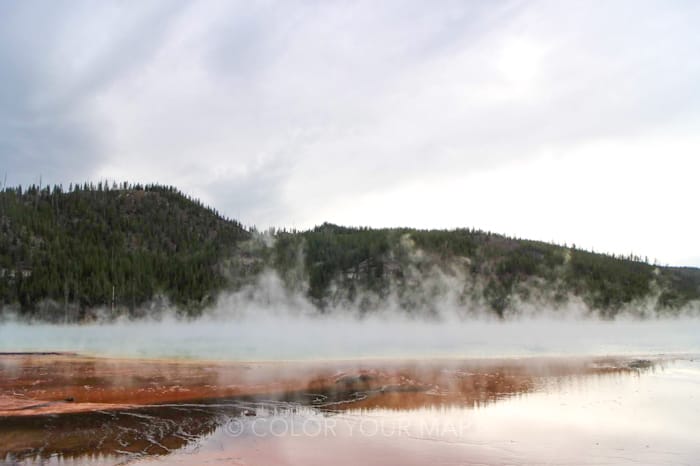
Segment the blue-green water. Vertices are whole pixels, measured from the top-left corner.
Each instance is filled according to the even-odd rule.
[[[700,354],[700,319],[681,319],[607,322],[592,320],[551,320],[539,319],[504,322],[476,320],[466,321],[431,322],[401,319],[380,319],[267,317],[257,319],[180,321],[174,320],[85,325],[62,325],[7,323],[0,324],[0,351],[69,351],[103,356],[243,360],[281,360],[419,357],[486,357],[546,355]]]

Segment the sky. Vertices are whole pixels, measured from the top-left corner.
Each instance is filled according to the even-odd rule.
[[[527,238],[571,244],[601,252],[632,253],[666,264],[700,266],[700,218],[697,214],[700,141],[700,2],[675,1],[352,1],[205,1],[65,1],[6,0],[0,3],[0,172],[9,185],[109,180],[162,183],[175,186],[247,225],[308,228],[326,221],[348,225],[436,228],[472,227]]]

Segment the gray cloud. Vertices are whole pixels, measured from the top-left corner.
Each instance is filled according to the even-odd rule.
[[[474,225],[540,237],[591,243],[617,251],[621,245],[599,234],[598,216],[614,220],[621,209],[638,219],[642,211],[660,214],[691,239],[700,227],[661,206],[689,202],[690,187],[677,179],[694,170],[700,102],[696,84],[700,79],[699,34],[700,7],[694,3],[618,1],[600,5],[584,2],[353,2],[230,2],[182,3],[150,1],[135,5],[118,2],[55,4],[5,1],[0,7],[0,160],[12,183],[35,181],[40,173],[48,181],[63,182],[102,177],[174,184],[248,224],[308,226],[329,219],[353,223],[412,225],[430,220],[432,226]],[[663,260],[686,262],[691,244],[664,246],[662,231],[649,232],[634,246]],[[537,178],[517,189],[504,180],[519,168]],[[645,224],[641,220],[614,226],[635,236]],[[588,185],[578,176],[569,184],[558,181],[587,167]],[[565,214],[574,205],[582,223],[554,218]],[[518,219],[522,203],[531,209],[531,219]],[[549,194],[532,191],[532,184],[560,190]],[[510,192],[513,201],[495,199],[499,191]],[[424,212],[415,206],[425,198]],[[543,156],[554,162],[542,166]]]
[[[2,84],[0,88],[0,156],[9,179],[13,183],[35,183],[42,174],[45,181],[56,183],[89,179],[97,168],[106,151],[97,133],[101,122],[95,120],[88,107],[90,101],[97,98],[103,89],[149,59],[171,15],[176,11],[174,2],[165,7],[136,8],[136,12],[125,11],[119,4],[93,4],[89,2],[74,2],[68,7],[54,3],[8,1],[0,4],[0,66],[2,70]],[[93,17],[99,21],[91,23]]]

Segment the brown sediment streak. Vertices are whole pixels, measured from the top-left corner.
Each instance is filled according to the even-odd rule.
[[[0,395],[0,417],[8,417],[25,416],[79,412],[131,408],[138,406],[131,404],[103,403],[84,402],[82,403],[73,403],[67,400],[55,401],[37,402],[37,400],[24,398],[15,396]]]
[[[455,360],[424,362],[398,361],[270,362],[240,363],[92,358],[70,354],[0,354],[0,417],[13,417],[123,409],[158,404],[184,402],[194,400],[272,396],[311,405],[336,409],[381,407],[404,408],[449,403],[473,404],[493,401],[502,397],[533,390],[543,377],[594,374],[638,370],[641,363],[623,359],[555,358],[530,358],[519,360]]]
[[[271,365],[257,364],[254,377],[249,375],[253,367],[246,364],[220,364],[215,363],[197,364],[181,361],[126,360],[86,357],[63,354],[24,354],[0,356],[0,416],[17,416],[80,412],[107,409],[114,409],[208,398],[217,398],[259,393],[275,389],[278,383],[273,376],[275,372]]]

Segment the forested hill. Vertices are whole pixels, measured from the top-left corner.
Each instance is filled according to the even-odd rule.
[[[543,308],[565,310],[571,303],[608,318],[622,311],[644,313],[674,313],[699,306],[700,300],[700,269],[663,267],[649,264],[637,257],[616,257],[540,242],[515,239],[474,229],[438,230],[346,228],[328,224],[303,232],[280,230],[262,234],[244,229],[238,222],[226,218],[172,187],[149,185],[84,184],[61,188],[9,188],[0,193],[0,299],[3,308],[27,317],[59,321],[88,320],[97,316],[144,315],[168,304],[187,314],[200,314],[223,293],[237,293],[245,299],[258,300],[280,295],[262,288],[273,285],[284,288],[283,295],[300,297],[320,312],[352,310],[369,313],[389,307],[409,313],[432,315],[447,307],[463,314],[490,312],[502,316]]]
[[[100,183],[70,186],[65,192],[61,187],[5,189],[0,198],[0,294],[3,304],[17,307],[24,313],[42,312],[74,318],[84,318],[87,310],[96,307],[136,309],[158,295],[166,296],[179,306],[196,309],[206,304],[227,284],[217,266],[221,257],[233,254],[237,243],[250,237],[240,224],[224,218],[215,211],[184,195],[172,187],[123,184],[119,186]]]

